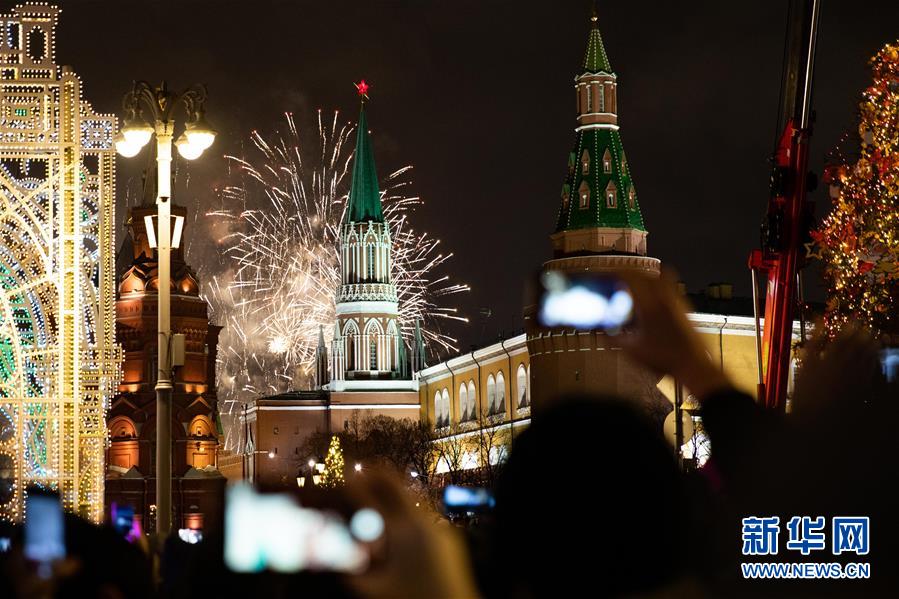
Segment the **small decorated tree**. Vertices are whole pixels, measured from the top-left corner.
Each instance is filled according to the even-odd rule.
[[[321,476],[321,486],[328,488],[332,488],[341,486],[345,483],[344,476],[344,461],[343,454],[338,436],[334,435],[331,439],[328,451],[324,461],[325,467]]]
[[[825,328],[831,337],[850,321],[856,321],[869,328],[874,334],[883,335],[895,341],[899,335],[899,200],[899,41],[886,45],[870,59],[874,80],[864,92],[859,107],[859,124],[860,146],[856,160],[841,159],[838,165],[828,168],[824,181],[829,183],[833,206],[817,230],[812,232],[817,251],[809,254],[823,260],[827,299],[825,317]]]

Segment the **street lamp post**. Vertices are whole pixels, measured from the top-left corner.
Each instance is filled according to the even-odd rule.
[[[157,186],[157,219],[155,236],[152,221],[148,222],[148,240],[156,242],[158,271],[158,357],[156,391],[156,484],[157,532],[161,536],[167,536],[171,528],[172,500],[172,483],[171,462],[172,364],[170,360],[171,329],[170,324],[171,250],[173,246],[171,232],[171,178],[172,144],[175,129],[174,110],[181,104],[187,113],[184,132],[174,144],[185,159],[192,160],[200,156],[214,141],[215,133],[204,119],[206,92],[204,85],[195,85],[179,93],[170,92],[165,83],[155,86],[143,81],[137,81],[123,99],[126,117],[121,130],[115,141],[117,150],[123,157],[133,157],[149,142],[154,133],[156,138]],[[143,117],[143,109],[148,109],[155,125],[148,123]]]

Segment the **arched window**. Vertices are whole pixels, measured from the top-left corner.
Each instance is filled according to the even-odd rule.
[[[633,209],[635,208],[635,199],[636,195],[634,186],[631,183],[628,190],[628,203],[630,208]]]
[[[563,208],[567,209],[569,200],[570,192],[570,188],[567,183],[562,185],[561,199],[562,197]]]
[[[520,364],[517,370],[517,384],[518,406],[520,408],[528,405],[527,390],[528,381],[527,380],[527,373],[524,364]]]
[[[492,374],[488,376],[487,383],[487,395],[488,413],[493,414],[496,400],[496,383],[493,375]]]
[[[108,425],[109,431],[109,435],[112,440],[119,439],[137,439],[138,436],[134,422],[129,418],[125,416],[117,416],[110,421]]]
[[[445,387],[442,391],[442,411],[444,427],[450,425],[450,399],[448,391]]]
[[[603,156],[603,172],[606,174],[612,174],[612,165],[611,154],[607,148]]]
[[[589,173],[590,161],[590,157],[589,153],[586,149],[582,152],[581,159],[581,166],[583,175],[588,175]]]
[[[531,402],[531,396],[530,377],[530,367],[528,364],[527,371],[527,402],[529,406]]]
[[[375,280],[375,249],[373,244],[370,243],[366,245],[367,259],[367,276],[368,280]]]
[[[605,112],[605,106],[604,89],[601,83],[597,88],[597,112]]]
[[[437,391],[435,395],[434,404],[435,427],[440,429],[443,425],[442,414],[442,399],[440,391]]]
[[[470,409],[470,417],[472,420],[476,419],[478,406],[476,400],[476,389],[474,381],[471,379],[468,383],[468,394]]]
[[[613,208],[617,207],[617,191],[614,182],[610,181],[606,188],[605,192],[606,196],[607,207]]]
[[[506,390],[503,372],[498,372],[496,379],[496,392],[495,413],[503,413],[505,409],[504,405],[505,401],[505,392]]]
[[[460,415],[461,413],[460,421],[466,421],[470,419],[469,412],[469,403],[466,384],[463,382],[460,386],[458,393],[459,405]]]
[[[369,366],[370,370],[378,370],[378,354],[377,337],[373,335],[370,337],[369,350]]]
[[[626,161],[625,156],[626,155],[622,154],[620,165],[620,169],[622,174],[626,174]]]
[[[343,337],[343,341],[345,345],[346,364],[345,369],[351,371],[362,367],[356,364],[357,349],[355,345],[359,332],[358,326],[354,320],[348,320],[344,328]],[[361,351],[359,353],[365,353]],[[360,360],[361,363],[361,355]]]
[[[578,189],[578,192],[580,200],[580,209],[586,209],[589,207],[590,199],[590,191],[588,182],[585,180],[581,182],[581,183]]]

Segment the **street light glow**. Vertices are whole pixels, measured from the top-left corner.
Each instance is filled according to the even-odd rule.
[[[175,143],[179,153],[182,157],[188,160],[193,160],[199,157],[203,152],[204,148],[197,144],[192,143],[187,137],[186,134],[183,134]]]
[[[125,121],[121,130],[121,133],[125,140],[135,148],[135,153],[140,151],[150,140],[155,131],[153,127],[144,121],[141,121],[134,118],[128,118]]]
[[[134,143],[128,141],[123,134],[120,133],[114,137],[114,142],[116,150],[122,157],[129,158],[135,156],[140,152],[141,147]]]

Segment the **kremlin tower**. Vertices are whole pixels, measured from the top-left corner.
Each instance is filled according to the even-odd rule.
[[[335,325],[332,352],[332,379],[328,388],[333,391],[395,388],[391,381],[409,379],[405,347],[399,330],[397,291],[392,281],[391,234],[383,213],[377,175],[364,106],[368,87],[363,80],[358,86],[362,101],[358,125],[351,186],[340,234],[341,280],[336,299],[337,321]]]
[[[543,265],[543,270],[570,273],[597,273],[625,270],[638,270],[658,275],[661,261],[647,256],[647,232],[639,206],[636,187],[622,143],[618,116],[617,79],[606,54],[594,12],[585,56],[575,83],[576,107],[575,144],[568,157],[567,174],[561,192],[559,215],[552,236],[553,258]],[[647,397],[649,402],[661,398],[656,388],[657,378],[637,368],[599,332],[540,329],[534,321],[535,307],[526,309],[527,343],[531,359],[533,409],[539,411],[541,402],[568,393],[601,393],[623,396]]]

